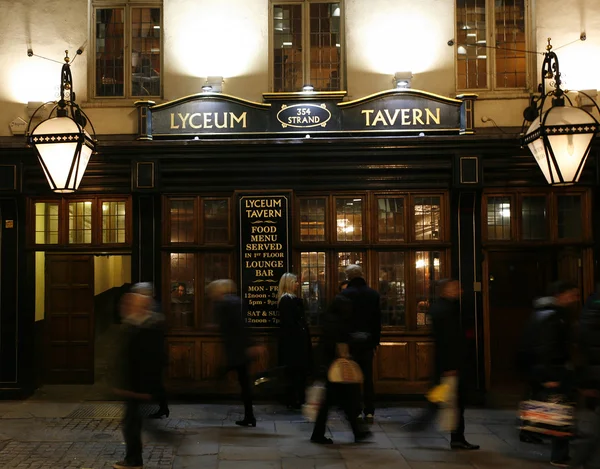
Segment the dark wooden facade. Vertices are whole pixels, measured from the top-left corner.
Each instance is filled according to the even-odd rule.
[[[527,149],[520,148],[517,131],[507,128],[508,133],[443,136],[403,137],[398,136],[187,140],[138,142],[131,136],[100,136],[99,154],[92,159],[76,197],[122,197],[130,201],[131,242],[123,246],[108,246],[101,252],[132,253],[132,281],[154,281],[167,313],[169,309],[169,255],[174,249],[165,236],[168,216],[166,209],[170,197],[230,197],[234,206],[236,192],[291,191],[294,197],[362,194],[369,203],[378,194],[441,194],[444,235],[438,243],[413,241],[405,252],[433,249],[443,252],[443,274],[460,278],[464,291],[461,303],[462,324],[469,341],[469,389],[482,392],[494,386],[494,367],[502,372],[504,364],[499,358],[497,342],[513,336],[510,325],[498,319],[503,310],[516,307],[509,301],[493,304],[521,287],[507,275],[499,295],[490,277],[501,278],[517,264],[504,261],[511,256],[526,259],[525,266],[536,294],[546,280],[567,275],[579,282],[584,296],[593,290],[598,247],[592,235],[598,232],[597,219],[597,149],[593,150],[580,183],[572,188],[550,189]],[[33,152],[17,139],[0,140],[0,188],[1,243],[0,348],[2,388],[6,395],[26,395],[46,379],[35,372],[43,366],[43,338],[48,336],[49,320],[35,322],[35,246],[27,240],[32,227],[30,201],[53,199]],[[577,192],[582,199],[582,236],[576,240],[520,241],[518,217],[510,226],[516,235],[503,242],[488,239],[485,208],[492,196],[518,198],[523,192],[548,196],[548,229],[554,233],[558,215],[553,196]],[[432,368],[433,346],[428,328],[415,325],[408,319],[407,326],[385,325],[375,364],[376,392],[381,395],[418,394],[427,389]],[[168,386],[176,392],[231,393],[237,390],[234,381],[222,383],[216,379],[221,359],[220,339],[214,328],[198,319],[198,328],[171,328],[168,339],[169,367]],[[276,340],[272,329],[255,329],[257,339],[269,345],[271,366],[276,358]],[[46,253],[78,254],[97,253],[100,247],[46,247]],[[303,244],[295,238],[292,248],[293,271],[298,271]],[[465,156],[478,164],[467,182],[461,170]],[[367,282],[377,287],[376,263],[367,260]],[[378,248],[368,239],[354,248],[374,257]],[[373,233],[376,216],[372,204],[365,207],[366,224]],[[547,259],[551,251],[555,257],[546,264],[543,277],[536,274],[540,258]],[[177,252],[203,253],[203,246],[178,246]],[[236,237],[221,248],[231,252],[236,263]],[[314,249],[338,251],[343,247],[316,244]],[[529,288],[514,301],[531,302]],[[202,317],[204,305],[196,299],[196,318]],[[337,280],[327,285],[329,296],[335,291]],[[316,341],[320,332],[318,325],[312,329]],[[405,249],[396,245],[389,250]]]

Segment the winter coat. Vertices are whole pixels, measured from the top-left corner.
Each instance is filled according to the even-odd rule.
[[[577,335],[578,347],[582,359],[581,382],[581,387],[600,390],[600,294],[594,294],[588,300],[584,306],[581,316]]]
[[[223,341],[227,368],[234,368],[249,362],[248,349],[252,344],[249,332],[246,327],[242,315],[242,306],[240,298],[234,295],[226,295],[220,300],[215,302],[214,307],[215,318],[219,325]]]
[[[378,292],[368,287],[364,279],[360,277],[351,280],[346,288],[339,294],[351,301],[352,305],[351,332],[355,338],[354,344],[351,348],[351,353],[359,353],[363,350],[371,350],[375,348],[379,345],[381,332],[381,321],[380,296]]]
[[[311,368],[312,364],[312,347],[308,325],[305,320],[303,303],[302,299],[290,294],[283,294],[278,305],[280,317],[279,342],[279,365],[284,366],[303,367],[307,369]]]
[[[456,300],[440,297],[434,302],[429,311],[432,323],[432,330],[435,342],[435,359],[434,382],[439,383],[443,374],[449,371],[458,371],[462,369],[466,353],[466,342],[460,319],[459,302]]]
[[[557,305],[554,297],[542,297],[534,302],[534,311],[526,331],[525,340],[528,347],[530,364],[529,369],[529,378],[533,385],[548,382],[563,382],[569,375],[568,367],[570,362],[570,336],[567,310]]]

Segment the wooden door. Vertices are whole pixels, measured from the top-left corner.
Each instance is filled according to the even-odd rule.
[[[45,356],[46,384],[89,384],[94,382],[94,316],[93,312],[94,296],[94,272],[93,255],[60,255],[46,254],[46,286],[45,319],[46,351]]]
[[[490,374],[490,385],[492,391],[520,392],[522,385],[521,381],[515,370],[515,357],[526,322],[532,314],[534,299],[544,295],[549,281],[551,281],[553,262],[548,252],[534,252],[530,251],[504,252],[491,252],[487,253],[489,276],[488,280],[489,302],[489,332],[491,369]]]

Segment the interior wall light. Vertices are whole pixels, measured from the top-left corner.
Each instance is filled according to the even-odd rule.
[[[313,85],[309,84],[307,84],[303,86],[302,91],[305,92],[314,92],[314,88]]]
[[[206,92],[221,93],[224,81],[223,77],[219,76],[208,76],[205,83],[202,87],[202,91]]]
[[[52,191],[59,193],[72,193],[78,189],[89,161],[96,150],[96,141],[95,130],[88,117],[75,101],[75,95],[70,67],[70,61],[67,50],[61,70],[60,98],[59,102],[49,102],[41,104],[32,115],[26,132],[28,145],[33,146]],[[48,104],[53,106],[47,119],[42,120],[30,133],[30,128],[36,117]],[[88,123],[91,127],[92,137],[85,128]]]
[[[408,71],[406,72],[395,72],[393,83],[396,88],[401,89],[410,89],[413,76],[412,72]]]
[[[538,88],[541,95],[531,99],[530,106],[524,110],[524,122],[533,122],[522,136],[522,142],[529,147],[548,183],[552,185],[570,185],[576,183],[580,177],[591,147],[592,140],[599,130],[599,124],[595,117],[585,109],[574,107],[570,99],[561,88],[561,77],[557,55],[552,50],[551,40],[549,37],[541,73],[541,83]],[[546,93],[546,80],[554,80],[554,88]],[[543,111],[549,97],[552,105],[548,110]],[[588,102],[600,110],[594,100],[589,96]],[[586,96],[586,92],[578,92]]]

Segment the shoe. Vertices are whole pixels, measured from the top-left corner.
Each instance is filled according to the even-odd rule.
[[[365,421],[367,421],[369,423],[373,423],[374,419],[374,414],[372,413],[367,413],[365,416]]]
[[[451,441],[451,449],[475,450],[481,449],[479,445],[470,444],[465,440],[463,441]]]
[[[143,469],[143,464],[141,463],[133,463],[125,461],[121,461],[114,464],[113,465],[113,469]]]
[[[164,410],[160,409],[158,411],[149,415],[148,417],[152,419],[159,419],[163,417],[164,415],[167,419],[169,417],[170,413],[169,409]]]
[[[252,427],[256,427],[256,419],[253,417],[244,417],[244,419],[242,420],[236,421],[235,424],[239,426]]]
[[[550,461],[550,463],[552,466],[559,467],[570,467],[569,460],[565,460],[563,461]]]
[[[360,431],[355,434],[355,443],[360,443],[365,441],[368,440],[373,437],[373,433],[371,431],[365,430],[367,431]]]
[[[328,445],[333,444],[333,440],[329,438],[323,436],[321,437],[311,437],[310,441],[313,443],[324,445]]]

